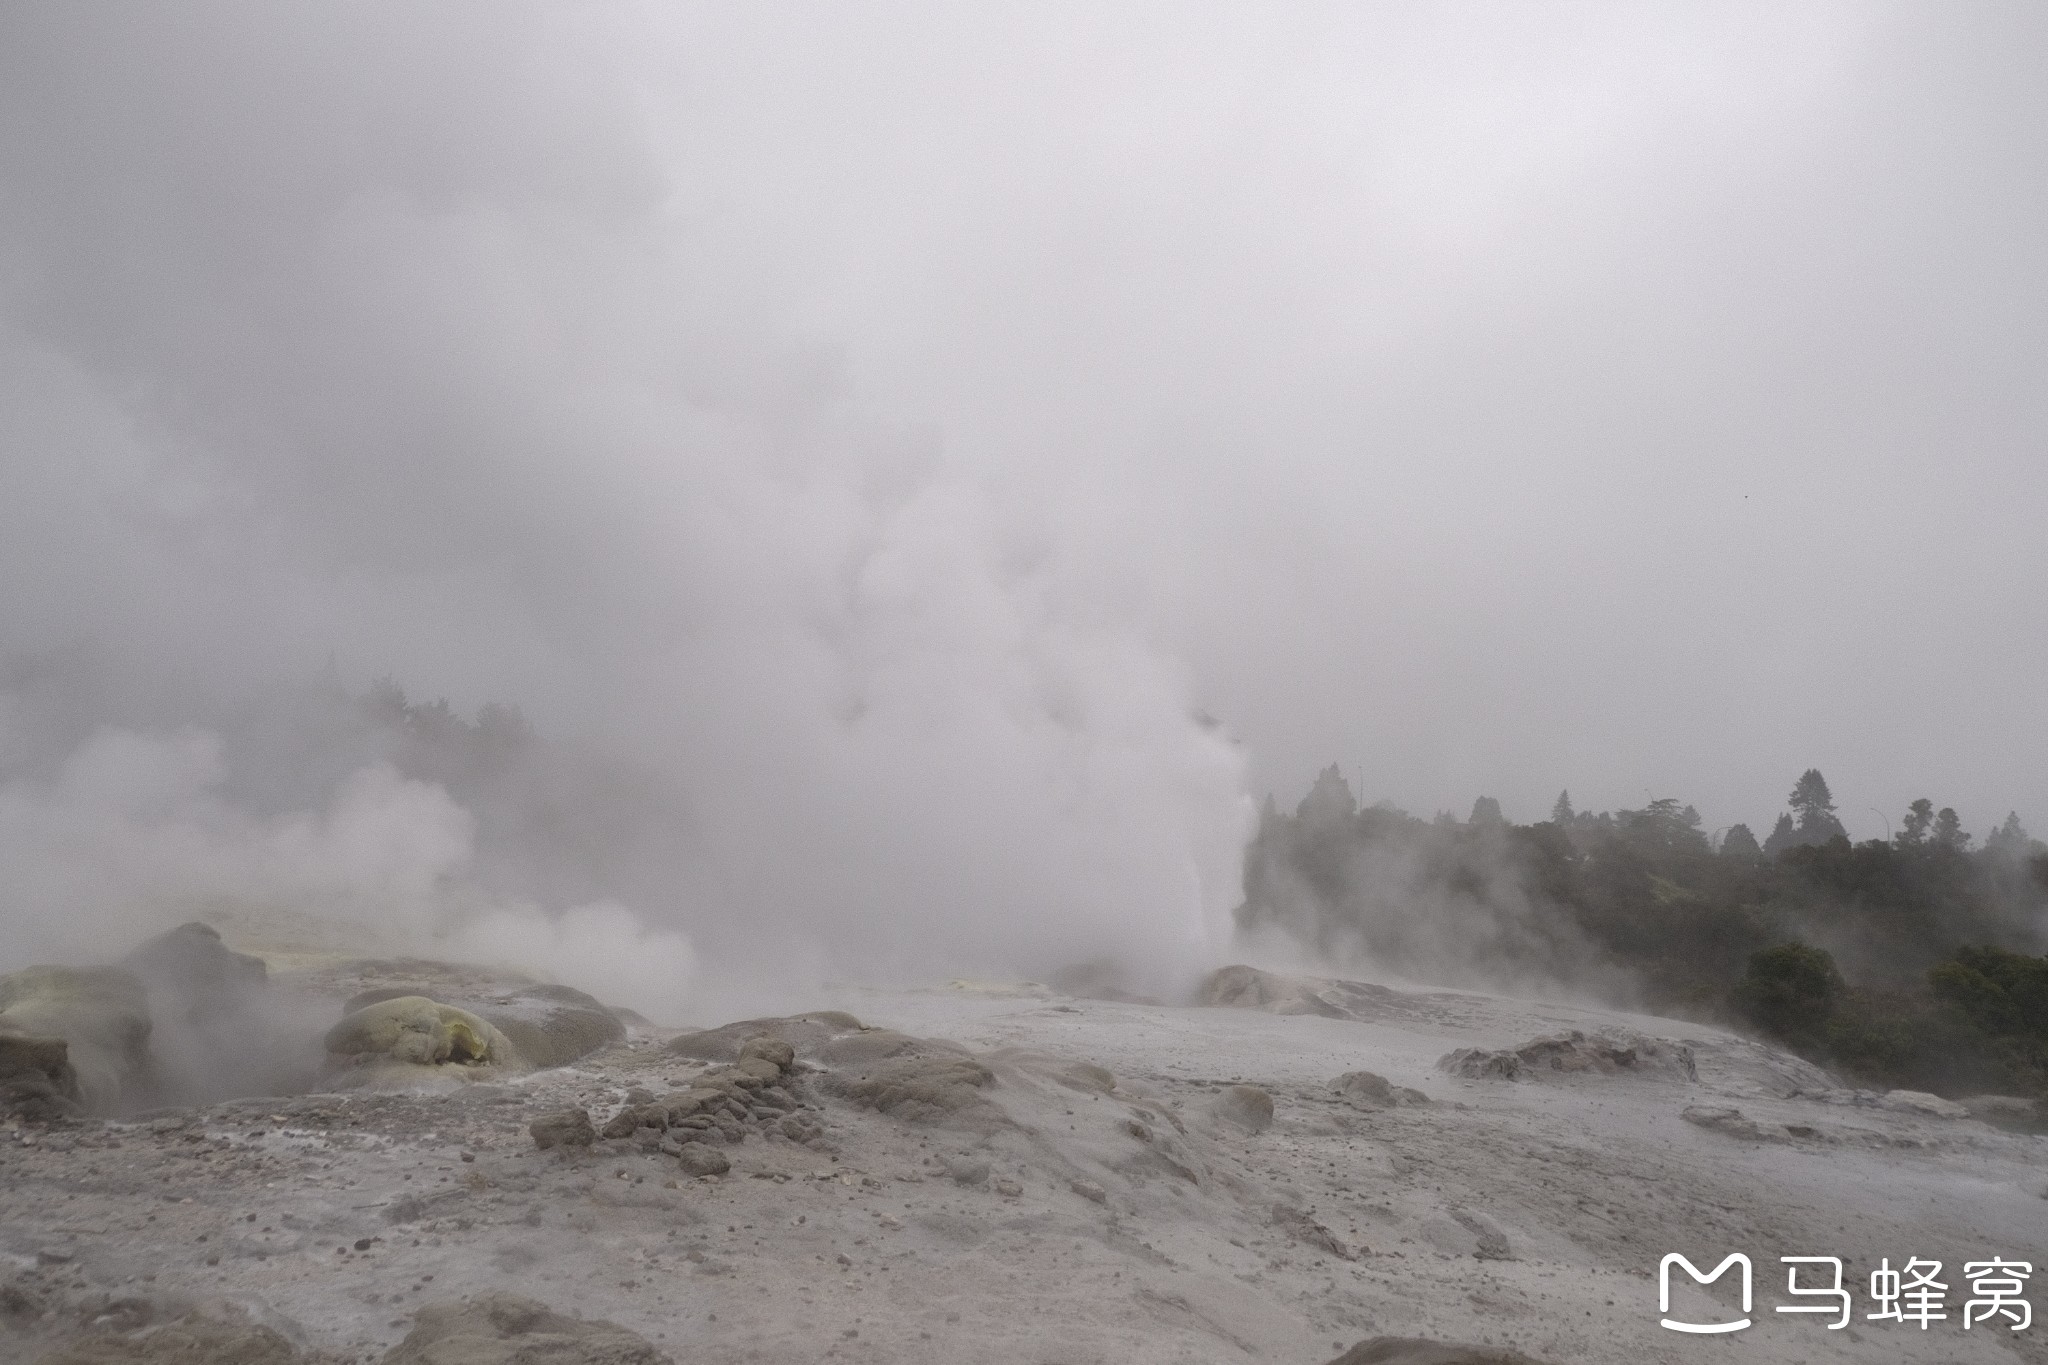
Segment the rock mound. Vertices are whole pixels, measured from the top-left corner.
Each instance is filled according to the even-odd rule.
[[[1271,1127],[1275,1109],[1270,1094],[1259,1087],[1247,1085],[1233,1085],[1222,1091],[1210,1105],[1209,1112],[1213,1118],[1252,1133],[1260,1133]]]
[[[1698,1069],[1692,1048],[1686,1044],[1634,1034],[1589,1034],[1575,1030],[1560,1034],[1540,1037],[1510,1049],[1491,1050],[1460,1048],[1438,1060],[1437,1066],[1448,1073],[1470,1079],[1534,1079],[1567,1074],[1615,1074],[1664,1077],[1696,1082]]]
[[[104,1112],[117,1108],[122,1096],[150,1076],[149,1040],[151,1027],[143,985],[135,975],[123,969],[35,966],[0,977],[0,1035],[43,1042],[16,1042],[14,1072],[28,1089],[41,1091],[31,1072],[39,1069],[49,1083],[49,1093],[41,1097],[45,1103],[74,1102],[88,1110]],[[72,1073],[68,1081],[49,1067],[51,1039],[65,1043],[64,1061]]]
[[[549,1068],[566,1065],[626,1038],[626,1023],[593,996],[566,986],[544,983],[485,1001],[473,1001],[469,1007],[492,1024],[510,1040],[521,1064],[535,1068]]]
[[[542,1115],[529,1123],[529,1133],[538,1149],[545,1151],[558,1147],[589,1147],[597,1141],[598,1133],[586,1110],[579,1107],[571,1107]]]
[[[766,1035],[788,1043],[796,1054],[815,1055],[819,1047],[843,1035],[862,1032],[863,1026],[855,1016],[839,1011],[816,1011],[792,1016],[762,1018],[735,1022],[711,1029],[682,1034],[666,1044],[666,1050],[677,1055],[709,1061],[728,1062],[737,1060],[740,1047],[755,1037]]]
[[[1207,1006],[1258,1009],[1277,1014],[1303,1014],[1342,1019],[1369,1020],[1414,1014],[1414,999],[1385,986],[1335,979],[1290,977],[1239,964],[1218,969],[1205,980],[1198,993],[1198,1003]]]
[[[672,1360],[640,1336],[610,1322],[566,1317],[535,1301],[507,1293],[486,1293],[472,1298],[422,1308],[415,1316],[415,1327],[383,1359],[382,1365],[672,1365]]]
[[[960,1058],[970,1056],[969,1050],[962,1045],[941,1039],[924,1038],[884,1028],[869,1028],[832,1039],[817,1049],[818,1060],[834,1068],[857,1068],[891,1060],[904,1061],[938,1058]]]
[[[77,1076],[68,1059],[68,1043],[61,1037],[0,1031],[0,1111],[42,1121],[73,1114],[78,1109],[79,1089]]]
[[[1756,1123],[1745,1116],[1740,1109],[1731,1107],[1694,1105],[1681,1110],[1681,1118],[1694,1125],[1745,1140],[1761,1140],[1766,1136]]]
[[[859,1075],[836,1077],[827,1082],[829,1089],[859,1107],[869,1108],[906,1122],[938,1122],[992,1107],[982,1092],[996,1083],[993,1071],[967,1055],[914,1055],[881,1062]]]
[[[602,1128],[605,1138],[629,1138],[651,1129],[681,1144],[740,1143],[751,1130],[770,1130],[799,1143],[821,1141],[824,1128],[809,1112],[816,1109],[800,1076],[793,1046],[770,1032],[757,1032],[733,1048],[734,1061],[709,1071],[665,1096],[630,1100]]]
[[[511,1061],[513,1045],[498,1029],[477,1015],[422,995],[402,995],[377,1000],[352,1011],[330,1030],[323,1041],[328,1054],[339,1066],[358,1069],[392,1063],[423,1067],[479,1067]]]
[[[1336,1077],[1330,1084],[1340,1097],[1356,1107],[1380,1109],[1429,1104],[1429,1099],[1423,1092],[1409,1087],[1395,1086],[1384,1077],[1368,1071],[1351,1071]]]
[[[481,1019],[497,1032],[504,1043],[490,1061],[519,1069],[542,1069],[566,1065],[625,1038],[625,1024],[598,1000],[573,988],[545,983],[531,983],[491,992],[452,992],[414,985],[389,986],[359,993],[344,1005],[345,1014],[405,998],[428,998],[443,1006]]]
[[[216,928],[194,920],[146,941],[131,951],[123,962],[157,998],[159,1007],[195,1022],[224,1017],[241,1009],[267,984],[268,972],[262,959],[228,949]]]
[[[133,1335],[96,1335],[79,1338],[42,1357],[38,1365],[312,1365],[284,1335],[253,1321],[239,1309],[222,1305],[193,1312],[153,1330]]]

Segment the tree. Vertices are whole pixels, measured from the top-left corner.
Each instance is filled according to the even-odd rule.
[[[2002,825],[1987,835],[1984,846],[1987,853],[2017,860],[2029,852],[2033,841],[2019,821],[2016,812],[2010,812]]]
[[[1487,826],[1498,827],[1506,824],[1500,804],[1495,797],[1481,796],[1475,800],[1468,823],[1475,826]]]
[[[1771,834],[1763,844],[1762,851],[1766,857],[1775,858],[1800,843],[1791,814],[1781,813]]]
[[[1846,831],[1837,816],[1831,794],[1823,776],[1817,768],[1809,768],[1797,781],[1787,801],[1796,819],[1796,825],[1802,844],[1821,844],[1834,837],[1847,837]]]
[[[1753,833],[1746,824],[1738,823],[1729,827],[1721,844],[1720,853],[1724,856],[1746,861],[1758,861],[1762,856],[1762,851]]]
[[[1935,846],[1956,852],[1966,851],[1973,837],[1961,829],[1959,819],[1953,808],[1943,807],[1936,816],[1931,839]]]
[[[1931,801],[1924,797],[1915,800],[1910,804],[1908,813],[1905,817],[1897,841],[1901,848],[1917,847],[1926,843],[1935,815]]]
[[[1567,826],[1574,820],[1575,814],[1568,790],[1563,790],[1554,805],[1551,814],[1551,820],[1561,826]]]
[[[1766,1034],[1799,1048],[1815,1049],[1824,1036],[1824,1028],[1846,986],[1829,953],[1801,942],[1790,942],[1751,955],[1747,972],[1735,991],[1735,1001],[1746,1016]]]
[[[1699,816],[1691,806],[1681,807],[1676,798],[1658,798],[1641,810],[1619,812],[1617,817],[1625,835],[1638,849],[1660,853],[1700,853],[1708,850],[1707,841],[1698,829]]]
[[[1312,787],[1297,808],[1297,818],[1308,824],[1331,824],[1352,818],[1357,812],[1356,800],[1337,765],[1333,763],[1320,772]]]

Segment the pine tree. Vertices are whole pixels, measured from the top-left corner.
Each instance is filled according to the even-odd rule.
[[[1797,781],[1788,799],[1788,804],[1795,815],[1800,844],[1821,844],[1835,837],[1847,837],[1846,831],[1836,816],[1831,794],[1823,776],[1817,768],[1809,768]]]
[[[2021,824],[2015,812],[2009,812],[2005,822],[1986,837],[1985,844],[1986,852],[2009,857],[2018,858],[2027,853],[2032,842],[2027,832]]]
[[[1309,824],[1328,824],[1352,818],[1357,812],[1356,800],[1337,765],[1333,763],[1323,770],[1296,810],[1297,818]]]
[[[1748,861],[1755,861],[1763,855],[1753,833],[1745,823],[1738,823],[1728,827],[1719,851],[1723,856]]]
[[[1567,826],[1576,818],[1568,790],[1561,792],[1554,805],[1551,814],[1551,820],[1560,826]]]

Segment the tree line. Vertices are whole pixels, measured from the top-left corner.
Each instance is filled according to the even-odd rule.
[[[1562,792],[1546,821],[1519,826],[1504,819],[1498,801],[1482,796],[1464,821],[1446,813],[1426,821],[1385,803],[1362,808],[1333,764],[1291,814],[1268,798],[1246,856],[1241,925],[1281,929],[1339,961],[1348,957],[1446,984],[1567,982],[1620,1003],[1754,1030],[1862,1083],[1955,1093],[2048,1093],[2048,849],[2011,815],[1978,844],[1950,808],[1914,800],[1891,838],[1852,842],[1819,770],[1800,774],[1768,838],[1739,823],[1711,840],[1696,810],[1674,798],[1652,800],[1642,809],[1584,813]]]

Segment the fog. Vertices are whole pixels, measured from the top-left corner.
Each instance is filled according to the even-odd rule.
[[[1929,793],[1981,831],[2008,811],[2048,828],[2048,743],[2025,715],[2048,651],[2029,611],[2041,582],[2048,205],[2048,19],[2037,6],[1045,7],[251,6],[9,7],[0,18],[0,462],[0,964],[123,945],[210,903],[280,903],[545,969],[663,1018],[832,975],[1027,973],[1106,958],[1155,990],[1225,957],[1255,797],[1293,799],[1334,759],[1367,799],[1462,812],[1482,792],[1529,822],[1566,786],[1586,810],[1678,794],[1712,826],[1769,823],[1800,770],[1824,768],[1856,838]],[[497,873],[489,817],[358,737],[294,745],[291,696],[388,677],[459,712],[514,702],[551,746],[541,784],[610,771],[611,881]]]

